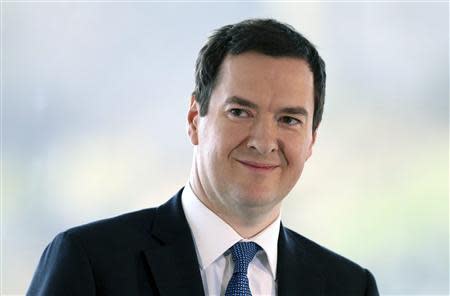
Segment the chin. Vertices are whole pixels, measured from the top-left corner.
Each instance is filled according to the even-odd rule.
[[[273,204],[276,204],[279,198],[273,191],[261,190],[263,189],[258,190],[257,188],[253,188],[250,190],[239,190],[235,196],[237,196],[241,205],[248,207],[258,207],[265,206]]]

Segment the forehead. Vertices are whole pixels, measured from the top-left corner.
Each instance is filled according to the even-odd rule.
[[[307,62],[302,58],[287,56],[272,56],[253,51],[249,51],[237,55],[229,54],[226,55],[222,63],[222,70],[227,69],[239,70],[242,71],[259,68],[260,69],[269,66],[275,67],[275,69],[282,67],[287,72],[300,74],[307,75],[312,75],[312,73]]]
[[[306,61],[299,58],[289,57],[274,57],[254,52],[247,52],[239,55],[227,55],[222,64],[216,86],[216,90],[225,96],[239,96],[254,101],[285,102],[291,104],[301,103],[303,105],[314,105],[313,99],[314,89],[313,75]]]

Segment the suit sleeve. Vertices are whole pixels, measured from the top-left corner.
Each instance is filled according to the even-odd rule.
[[[367,281],[366,287],[365,296],[379,296],[379,294],[375,278],[374,277],[371,273],[370,271],[366,270],[365,269]]]
[[[80,244],[72,234],[65,232],[56,236],[54,240],[47,246],[42,255],[26,295],[28,296],[75,295],[86,296],[95,295],[95,283],[90,263],[86,253]]]

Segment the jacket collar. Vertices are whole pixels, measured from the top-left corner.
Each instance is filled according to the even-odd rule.
[[[152,247],[144,251],[145,256],[153,276],[154,283],[161,295],[204,295],[203,285],[200,273],[200,269],[191,232],[182,207],[181,198],[182,188],[175,196],[157,209],[151,230],[153,241]],[[278,243],[277,284],[279,296],[289,295],[300,292],[312,296],[324,295],[323,288],[323,279],[317,269],[313,254],[308,249],[303,237],[294,234],[281,224]]]
[[[305,295],[315,296],[324,295],[323,286],[323,280],[321,275],[318,271],[314,257],[312,253],[308,251],[308,247],[305,243],[304,238],[298,235],[293,233],[282,225],[280,231],[278,242],[277,286],[279,296],[289,295],[293,295],[293,293],[301,293]]]
[[[159,291],[160,295],[204,295],[204,291],[194,244],[191,233],[182,208],[181,199],[182,188],[174,197],[164,204],[157,208],[151,231],[154,243],[150,249],[144,251],[145,256],[153,276],[154,283]]]

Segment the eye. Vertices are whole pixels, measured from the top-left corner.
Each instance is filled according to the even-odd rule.
[[[300,124],[300,126],[303,122],[300,120],[296,118],[289,116],[281,116],[279,120],[280,122],[287,125],[292,126]]]
[[[237,108],[233,108],[228,111],[232,116],[237,117],[243,118],[250,117],[250,113],[247,111],[246,110]]]

